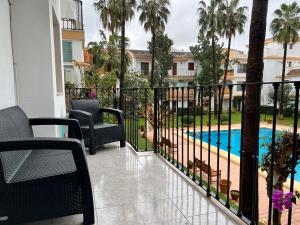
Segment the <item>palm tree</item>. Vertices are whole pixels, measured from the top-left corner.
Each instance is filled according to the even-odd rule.
[[[283,60],[282,75],[282,82],[284,82],[285,78],[286,63],[287,53],[287,47],[289,43],[293,44],[299,40],[300,20],[300,8],[296,1],[290,4],[282,4],[279,9],[275,10],[274,14],[275,16],[271,23],[271,31],[273,35],[274,40],[278,42],[283,44],[284,50]],[[280,116],[284,115],[283,114],[283,105],[281,100],[279,112]],[[281,88],[281,98],[283,100],[284,86],[282,83]]]
[[[251,220],[252,224],[258,224],[258,178],[257,174],[258,170],[258,165],[257,158],[252,156],[257,156],[258,151],[259,129],[259,114],[258,114],[260,103],[259,105],[260,90],[257,85],[247,85],[246,90],[245,105],[243,125],[248,129],[243,129],[243,143],[242,160],[241,189],[240,210],[244,216]],[[249,45],[248,60],[246,78],[246,83],[252,83],[261,82],[263,77],[263,69],[264,65],[263,61],[264,49],[264,45],[266,32],[268,4],[268,0],[253,0],[252,14],[251,19]]]
[[[102,30],[100,30],[100,34],[101,38],[99,42],[100,43],[94,42],[90,42],[88,45],[88,49],[89,53],[93,56],[93,65],[94,69],[100,71],[98,70],[102,68],[105,72],[115,72],[118,77],[120,76],[121,56],[120,48],[121,42],[121,37],[116,34],[114,34],[110,35],[108,39]],[[125,72],[129,65],[130,61],[129,55],[125,53]],[[129,41],[128,38],[125,38],[125,47],[129,45]]]
[[[120,109],[123,109],[124,103],[124,96],[123,92],[124,86],[124,80],[126,68],[126,61],[125,46],[126,48],[125,25],[126,21],[130,21],[133,17],[135,12],[136,4],[136,0],[121,0],[123,1],[115,0],[98,0],[94,3],[94,7],[99,14],[103,27],[108,29],[113,35],[118,33],[121,29],[121,56],[120,54],[121,60],[121,68],[119,77],[120,79]]]
[[[93,66],[95,70],[98,70],[102,68],[104,64],[103,53],[104,55],[104,50],[106,43],[106,37],[103,31],[101,29],[100,31],[100,35],[101,37],[99,42],[89,42],[88,45],[88,52],[92,55],[93,59]]]
[[[240,1],[241,0],[226,0],[225,2],[220,5],[220,11],[222,12],[223,22],[222,29],[223,27],[223,34],[228,40],[228,45],[224,68],[224,74],[222,91],[220,103],[221,105],[221,110],[222,108],[224,95],[226,80],[227,82],[227,76],[229,64],[231,45],[232,38],[234,38],[237,32],[241,35],[244,31],[244,27],[247,20],[246,12],[248,8],[245,6],[239,7]]]
[[[168,21],[168,16],[170,13],[168,6],[170,5],[170,1],[168,0],[141,0],[139,6],[138,4],[137,10],[142,12],[141,13],[139,19],[141,23],[144,27],[145,31],[151,31],[152,37],[152,46],[151,79],[151,83],[150,81],[152,88],[154,85],[154,76],[155,54],[155,45],[156,35],[158,31],[162,31],[165,30],[165,25]]]
[[[99,13],[100,19],[104,28],[109,30],[112,34],[118,33],[120,31],[121,27],[121,13],[122,5],[121,5],[119,0],[97,0],[93,5],[97,12]],[[136,6],[136,0],[126,0],[125,3],[125,21],[129,21],[133,18]]]
[[[212,69],[213,83],[214,85],[218,83],[216,76],[216,55],[215,51],[216,47],[216,43],[217,35],[221,35],[222,26],[220,14],[218,11],[221,1],[222,0],[210,0],[208,6],[205,1],[200,1],[199,4],[200,5],[198,9],[199,17],[199,21],[198,21],[200,28],[200,35],[205,35],[209,39],[211,39],[212,51]],[[215,87],[214,90],[214,114],[216,118],[217,112],[217,93]]]

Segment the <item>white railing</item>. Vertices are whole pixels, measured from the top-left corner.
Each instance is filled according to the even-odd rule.
[[[279,56],[279,57],[283,56],[283,49],[277,49],[265,48],[264,52],[264,56],[266,57],[271,56]]]

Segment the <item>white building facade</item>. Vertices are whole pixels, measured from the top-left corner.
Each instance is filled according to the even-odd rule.
[[[83,23],[83,19],[82,0],[61,0],[61,16],[62,20],[61,24],[62,30],[62,37],[63,57],[64,65],[65,81],[77,85],[81,85],[83,79],[81,79],[84,69],[84,53],[85,35]]]
[[[283,56],[284,52],[283,45],[274,41],[271,37],[265,41],[264,60],[263,82],[280,82],[282,78]],[[247,61],[248,55],[243,52],[235,50],[232,50],[230,54],[230,59],[232,62],[229,68],[231,71],[229,78],[232,84],[238,84],[242,83],[246,81],[246,77]],[[285,77],[285,81],[300,81],[300,40],[296,43],[288,45]],[[272,85],[263,85],[262,92],[261,105],[269,105],[266,93],[267,93]],[[233,89],[233,96],[241,96],[242,92],[240,86],[235,86]]]
[[[63,61],[61,44],[62,40],[61,31],[60,0],[0,0],[0,25],[1,29],[0,42],[0,109],[18,105],[22,108],[29,117],[64,117],[66,113],[65,105],[64,84]],[[44,127],[35,130],[37,135],[57,136],[61,136],[62,132],[60,127],[50,128]]]

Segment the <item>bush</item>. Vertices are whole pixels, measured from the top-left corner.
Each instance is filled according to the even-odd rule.
[[[269,115],[273,115],[273,106],[262,105],[260,108],[260,113],[263,114]]]
[[[189,114],[192,115],[193,115],[194,111],[194,109],[193,108],[187,109],[189,108],[183,108],[183,111],[182,108],[178,108],[178,113],[179,117],[181,115],[187,115],[189,110]],[[201,115],[201,111],[200,107],[197,107],[196,110],[196,115]],[[203,109],[203,115],[208,114],[208,111],[205,109]]]
[[[220,116],[220,120],[221,124],[228,123],[229,117],[227,114],[221,114]]]
[[[284,117],[292,117],[294,112],[294,110],[295,110],[293,105],[289,105],[288,107],[284,109],[283,114]]]
[[[183,124],[193,124],[194,122],[194,116],[189,115],[191,116],[185,115],[182,117],[182,120]]]

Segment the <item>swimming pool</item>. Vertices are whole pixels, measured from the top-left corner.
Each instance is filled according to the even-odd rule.
[[[271,143],[272,133],[272,129],[266,128],[260,128],[259,137],[259,159],[261,160],[263,154],[267,152],[268,148],[262,145],[266,143]],[[237,156],[240,156],[240,147],[241,133],[241,129],[232,129],[231,132],[231,153]],[[228,130],[221,130],[220,133],[220,149],[225,150],[223,151],[228,151]],[[218,131],[211,131],[211,145],[217,147],[218,135]],[[295,178],[299,183],[300,181],[300,171],[300,166],[299,164],[296,168],[297,173],[295,174]],[[208,143],[208,131],[203,131],[203,141]],[[200,131],[196,133],[196,139],[200,141]],[[189,136],[193,137],[193,132],[189,132]],[[279,133],[282,131],[276,131]]]

